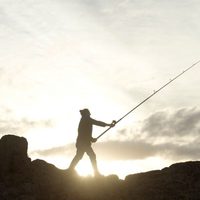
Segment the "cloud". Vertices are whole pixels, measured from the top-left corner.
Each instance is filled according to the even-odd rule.
[[[97,143],[93,145],[94,148],[97,153],[98,157],[100,157],[104,159],[114,160],[139,159],[147,157],[150,155],[155,153],[155,150],[153,149],[151,144],[148,144],[144,142],[131,141],[121,142],[114,141],[111,141],[107,142]],[[73,144],[68,144],[64,146],[60,146],[43,150],[37,150],[29,153],[32,154],[37,154],[41,156],[49,156],[60,155],[73,156],[75,152],[75,145]],[[149,149],[151,149],[151,154],[149,150]]]
[[[41,156],[47,156],[62,155],[60,154],[64,155],[63,154],[67,156],[72,156],[74,154],[75,146],[74,144],[67,144],[67,145],[55,147],[43,150],[37,150],[29,153],[32,154],[37,154]]]
[[[35,120],[31,120],[24,118],[22,119],[18,119],[20,120],[14,119],[1,119],[0,122],[0,135],[11,134],[25,134],[26,132],[27,131],[34,128],[43,127],[51,127],[53,125],[51,120]]]
[[[138,160],[145,159],[151,157],[158,156],[162,157],[166,159],[179,160],[183,159],[188,160],[195,159],[193,160],[199,159],[200,153],[200,140],[194,144],[189,143],[184,145],[179,145],[170,143],[158,144],[152,144],[145,141],[141,141],[130,141],[111,141],[94,144],[93,147],[97,155],[97,159],[114,160]],[[36,154],[40,156],[54,156],[63,155],[67,157],[73,157],[75,154],[75,144],[67,144],[69,145],[42,150],[37,150],[29,153],[32,154]]]
[[[171,137],[178,137],[191,136],[195,136],[199,135],[200,131],[200,110],[196,108],[182,108],[172,112],[166,111],[162,111],[154,113],[148,118],[144,120],[144,124],[142,130],[140,130],[148,136],[146,137],[166,137],[164,136]]]
[[[133,141],[112,141],[96,144],[95,148],[97,149],[98,155],[104,159],[113,160],[123,160],[142,159],[152,156],[156,154],[156,148],[151,144],[144,141],[137,141],[131,140]]]
[[[102,143],[97,143],[96,146],[99,155],[103,158],[115,160],[115,159],[119,160],[144,159],[149,157],[158,156],[164,157],[166,159],[178,160],[183,159],[199,159],[200,153],[200,110],[196,108],[183,108],[172,111],[168,110],[156,112],[151,115],[142,122],[141,121],[142,127],[136,131],[128,129],[122,131],[127,136],[127,140],[120,141],[120,137],[121,133],[118,134],[119,141],[110,141]]]
[[[200,111],[196,108],[182,108],[172,112],[166,111],[160,111],[154,113],[144,120],[143,125],[140,130],[139,134],[144,136],[140,137],[135,136],[135,132],[130,133],[134,136],[131,139],[129,133],[131,131],[123,129],[123,133],[119,132],[119,136],[120,134],[127,135],[128,139],[120,141],[120,136],[119,140],[103,142],[98,142],[92,145],[99,159],[116,160],[138,160],[145,159],[151,157],[158,156],[162,157],[166,159],[170,159],[175,161],[184,159],[187,160],[195,159],[199,159],[200,153]],[[34,152],[40,155],[43,156],[59,155],[74,156],[75,150],[76,150],[74,144],[67,144],[69,145],[56,147],[44,150],[38,150]]]
[[[166,142],[167,143],[158,144],[154,144],[150,143],[147,141],[140,141],[134,140],[136,141],[125,141],[119,142],[115,141],[111,142],[100,143],[96,145],[96,150],[98,157],[103,158],[101,159],[116,160],[138,160],[145,159],[151,157],[157,156],[162,157],[169,160],[170,159],[174,160],[189,159],[199,159],[200,153],[200,146],[199,148],[200,141],[197,142],[193,144],[189,143],[184,145],[180,145]]]
[[[132,135],[131,139],[127,141],[110,141],[103,143],[97,144],[97,149],[103,157],[105,157],[108,159],[142,159],[154,156],[161,156],[170,159],[199,159],[200,149],[199,145],[200,143],[200,110],[196,108],[182,108],[177,110],[171,111],[163,111],[155,112],[142,122],[142,126],[136,135],[134,131],[126,135]],[[129,133],[131,131],[127,129],[125,132]]]

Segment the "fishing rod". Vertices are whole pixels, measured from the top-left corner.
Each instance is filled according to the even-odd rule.
[[[172,79],[162,86],[157,90],[155,91],[150,95],[142,101],[132,109],[119,119],[116,121],[114,121],[112,122],[113,126],[112,126],[107,129],[96,138],[97,139],[99,139],[101,137],[107,132],[115,125],[118,123],[128,115],[135,110],[144,103],[159,92],[167,86],[172,82],[174,81],[188,71],[192,68],[199,63],[200,63],[200,60],[196,62],[186,69],[177,75]]]

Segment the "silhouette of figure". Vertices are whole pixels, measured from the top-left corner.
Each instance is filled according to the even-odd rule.
[[[114,127],[115,123],[114,121],[110,124],[108,124],[104,122],[95,120],[90,117],[90,112],[88,109],[79,110],[82,117],[81,117],[78,129],[78,136],[76,142],[76,147],[77,149],[76,154],[71,163],[69,167],[69,170],[74,170],[74,169],[78,163],[82,158],[85,152],[89,157],[93,168],[94,174],[95,176],[100,175],[99,171],[98,170],[96,158],[96,155],[91,146],[91,143],[97,141],[97,139],[92,137],[92,129],[93,125],[101,126],[103,127],[107,126]]]

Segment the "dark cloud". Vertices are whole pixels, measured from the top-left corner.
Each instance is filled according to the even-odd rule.
[[[144,141],[108,141],[110,142],[98,143],[94,146],[98,153],[97,154],[104,159],[113,160],[121,160],[142,159],[155,155],[157,152],[156,147],[151,144]]]
[[[187,136],[189,135],[194,136],[199,134],[200,132],[200,110],[199,110],[195,108],[183,108],[178,110],[171,113],[167,111],[163,111],[157,112],[153,114],[148,118],[144,121],[144,123],[141,133],[146,133],[148,137],[162,137],[167,136],[174,137]]]
[[[133,136],[131,140],[125,141],[109,141],[104,143],[100,143],[96,145],[97,150],[102,157],[109,159],[118,159],[122,160],[131,159],[142,159],[155,156],[161,156],[167,159],[172,159],[176,160],[183,159],[199,159],[200,155],[200,110],[196,108],[182,108],[172,112],[166,111],[160,111],[153,114],[143,121],[141,129],[139,131],[138,135],[144,137],[135,137],[135,132],[134,131],[131,133]],[[123,132],[130,132],[130,130],[123,130]]]
[[[114,142],[109,142],[97,144],[96,149],[98,153],[98,156],[104,159],[113,160],[132,160],[143,159],[155,156],[165,157],[163,158],[168,159],[177,160],[186,159],[199,159],[200,155],[200,148],[199,144],[200,142],[194,144],[188,143],[190,144],[181,145],[170,143],[156,144],[152,144],[145,141],[126,141],[122,142],[112,141]]]

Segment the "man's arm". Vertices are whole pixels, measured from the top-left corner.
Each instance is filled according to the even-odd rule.
[[[114,120],[113,122],[109,124],[101,121],[97,121],[97,120],[91,118],[93,126],[94,125],[95,125],[103,127],[107,126],[114,127],[114,126],[116,122]]]
[[[114,119],[111,124],[108,124],[104,122],[95,120],[91,118],[92,122],[92,124],[99,126],[105,127],[106,126],[114,127],[116,123],[116,122]],[[91,142],[95,143],[97,140],[97,138],[91,138]]]

